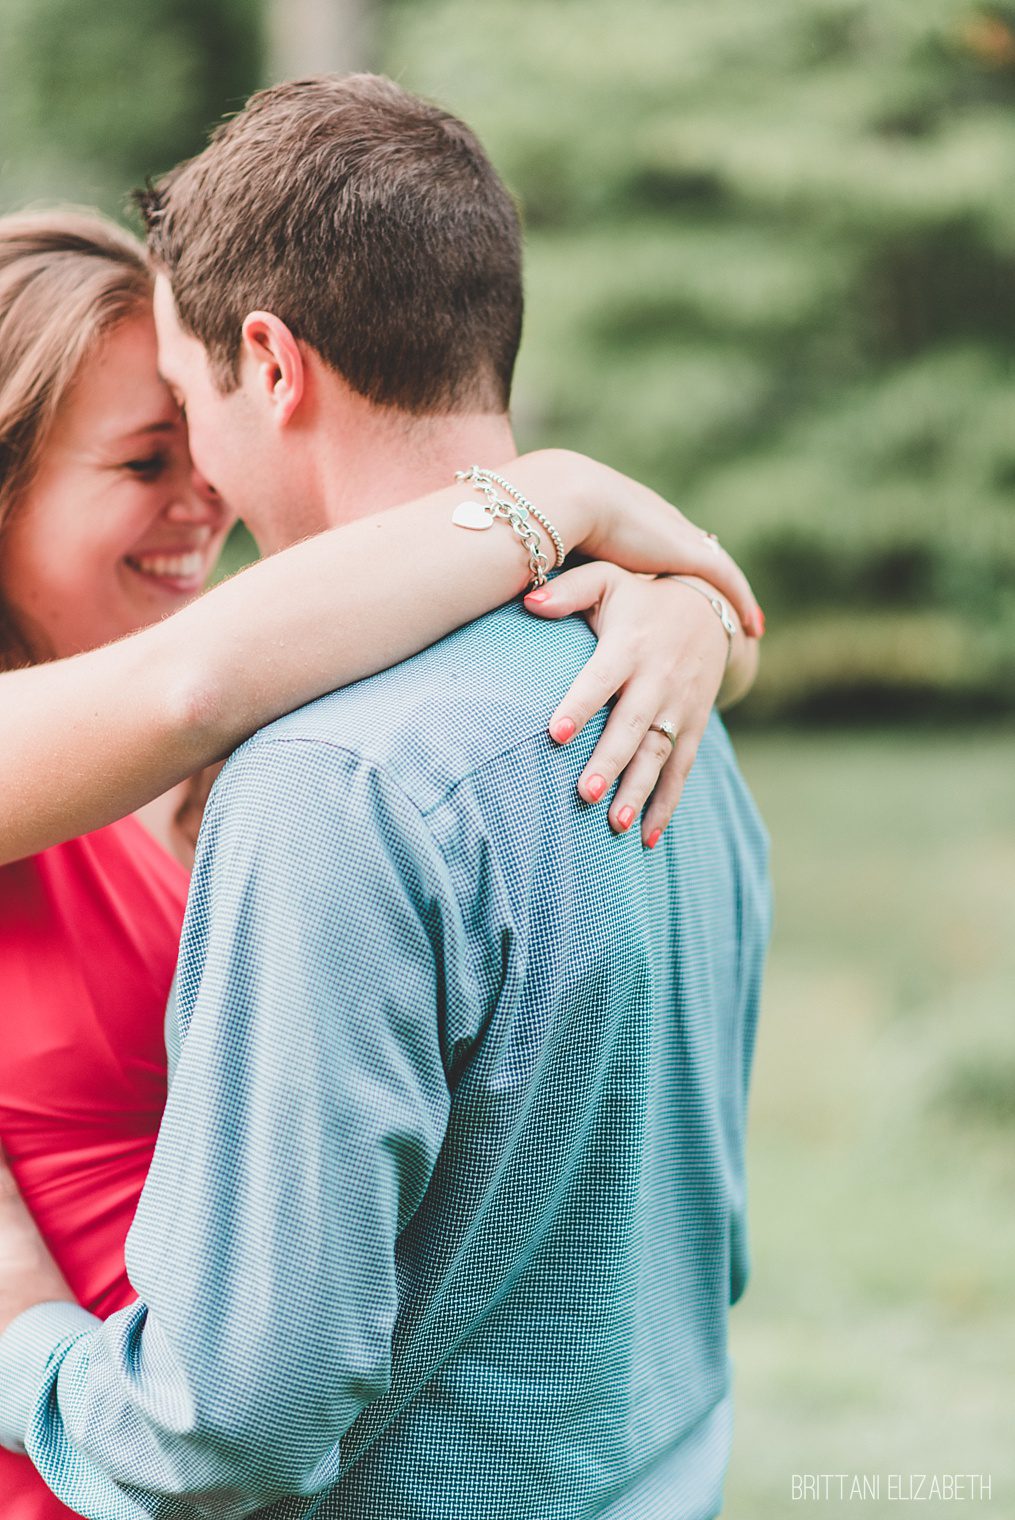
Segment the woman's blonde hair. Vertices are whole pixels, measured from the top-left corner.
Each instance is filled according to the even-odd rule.
[[[152,280],[142,245],[126,231],[97,213],[62,207],[0,216],[0,554],[4,532],[32,483],[58,415],[87,355],[118,324],[150,304]],[[32,662],[27,638],[0,597],[0,669]]]

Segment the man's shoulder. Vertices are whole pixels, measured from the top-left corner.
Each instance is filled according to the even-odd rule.
[[[440,802],[460,781],[515,746],[546,741],[546,725],[555,706],[594,648],[594,637],[577,617],[553,623],[534,618],[516,601],[465,626],[415,656],[348,687],[334,691],[268,725],[248,740],[227,767],[250,764],[264,748],[291,747],[293,765],[300,765],[300,752],[330,750],[337,764],[356,764],[381,769],[424,811]]]

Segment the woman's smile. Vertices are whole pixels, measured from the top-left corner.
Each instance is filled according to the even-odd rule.
[[[163,590],[171,596],[191,596],[202,590],[211,572],[220,547],[220,539],[208,526],[187,539],[169,544],[139,548],[124,556],[122,562],[128,572],[154,588]]]

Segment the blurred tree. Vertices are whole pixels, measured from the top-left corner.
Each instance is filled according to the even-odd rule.
[[[376,0],[268,0],[269,73],[272,79],[289,79],[322,72],[352,72],[376,67]]]
[[[200,149],[208,127],[226,110],[235,109],[262,78],[262,21],[260,0],[133,0],[129,6],[111,6],[107,0],[0,0],[4,45],[0,55],[0,127],[5,149],[0,176],[0,201],[7,205],[35,197],[64,197],[100,204],[116,212],[131,185]]]
[[[723,537],[750,569],[770,619],[763,679],[751,710],[758,715],[1015,710],[1015,7],[958,0],[681,0],[556,0],[516,0],[477,12],[469,0],[397,0],[387,32],[387,68],[404,82],[447,101],[476,125],[526,208],[529,247],[529,314],[516,411],[525,443],[551,438],[597,453],[651,481]]]

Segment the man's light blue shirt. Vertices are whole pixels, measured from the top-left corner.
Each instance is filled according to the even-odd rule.
[[[516,603],[458,632],[412,660],[298,711],[256,735],[231,759],[214,789],[201,838],[179,963],[177,1019],[182,1044],[155,1158],[128,1242],[127,1266],[140,1301],[102,1324],[74,1306],[43,1305],[21,1316],[0,1340],[0,1435],[27,1450],[59,1497],[93,1520],[265,1516],[330,1520],[575,1520],[704,1520],[718,1514],[731,1433],[726,1316],[747,1275],[743,1152],[747,1088],[769,914],[765,836],[718,717],[712,719],[675,820],[654,852],[608,831],[604,809],[582,805],[574,786],[604,719],[562,751],[546,738],[546,719],[594,645],[582,623],[537,623]]]

